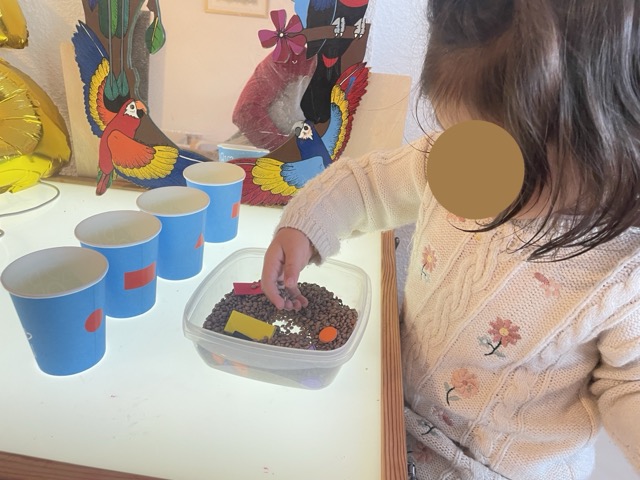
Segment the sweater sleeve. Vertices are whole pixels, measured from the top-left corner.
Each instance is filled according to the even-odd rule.
[[[598,404],[604,426],[610,436],[623,451],[636,470],[640,473],[640,395],[640,309],[636,308],[618,324],[601,335],[598,345],[601,353],[601,362],[594,372],[594,382],[591,390],[598,398]]]
[[[309,181],[291,200],[285,209],[278,228],[287,227],[295,228],[305,233],[317,250],[319,258],[314,259],[319,262],[339,252],[340,240],[366,232],[393,228],[416,221],[426,185],[426,157],[431,141],[429,136],[424,139],[391,152],[376,152],[357,158],[343,158]]]

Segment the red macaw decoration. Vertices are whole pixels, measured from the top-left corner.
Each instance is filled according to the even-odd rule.
[[[97,36],[86,23],[80,21],[72,39],[76,53],[76,59],[84,86],[85,108],[87,118],[94,134],[100,138],[96,195],[102,195],[108,189],[116,175],[144,188],[155,188],[168,185],[187,185],[182,173],[188,165],[210,159],[197,153],[180,149],[167,138],[155,125],[147,115],[145,121],[149,123],[147,133],[152,132],[152,136],[141,135],[139,129],[147,110],[142,102],[128,96],[119,96],[114,100],[109,100],[105,94],[106,89],[113,88],[109,83],[111,67],[108,54]]]
[[[176,160],[175,149],[167,146],[148,146],[133,139],[140,124],[142,116],[147,112],[146,106],[140,101],[130,100],[121,107],[119,111],[107,125],[100,138],[98,182],[96,192],[99,195],[103,194],[112,182],[117,168],[118,174],[126,178],[142,179],[163,178],[169,176],[174,167]]]

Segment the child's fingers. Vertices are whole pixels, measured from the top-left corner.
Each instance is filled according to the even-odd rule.
[[[282,287],[281,291],[281,295],[285,297],[285,309],[292,309],[297,311],[304,307],[308,306],[308,300],[302,294],[298,286],[297,279],[296,275],[296,282],[291,281],[289,284],[285,279],[285,283]]]
[[[277,309],[298,310],[308,305],[308,301],[301,293],[298,286],[299,274],[307,265],[311,256],[311,249],[309,239],[299,230],[284,228],[277,233],[267,250],[264,259],[261,283],[263,292]]]
[[[308,301],[302,294],[298,285],[300,272],[306,267],[308,260],[304,256],[301,251],[297,251],[295,255],[287,257],[284,265],[283,272],[284,284],[282,285],[285,295],[291,302],[291,308],[297,311],[308,305]],[[285,309],[289,305],[286,301]]]
[[[286,307],[285,300],[280,294],[279,284],[283,267],[283,255],[280,249],[270,247],[268,248],[263,261],[263,266],[261,280],[261,287],[263,292],[278,310]]]

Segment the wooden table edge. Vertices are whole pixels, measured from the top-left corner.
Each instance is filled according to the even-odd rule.
[[[4,452],[0,452],[0,478],[8,480],[120,480],[162,480],[158,478],[91,467],[24,455]]]
[[[396,277],[395,232],[391,231],[382,232],[381,287],[381,342],[382,362],[381,369],[382,383],[381,387],[382,395],[382,450],[381,454],[382,462],[382,480],[406,480],[407,476],[406,451],[406,441],[403,410],[403,398],[398,301]]]

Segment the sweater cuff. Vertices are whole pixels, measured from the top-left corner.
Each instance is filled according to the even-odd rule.
[[[293,228],[300,231],[307,236],[316,252],[309,262],[319,265],[327,258],[337,254],[340,248],[340,240],[327,234],[326,229],[312,218],[301,215],[293,209],[286,209],[286,207],[279,223],[276,228],[276,232],[282,228]]]

